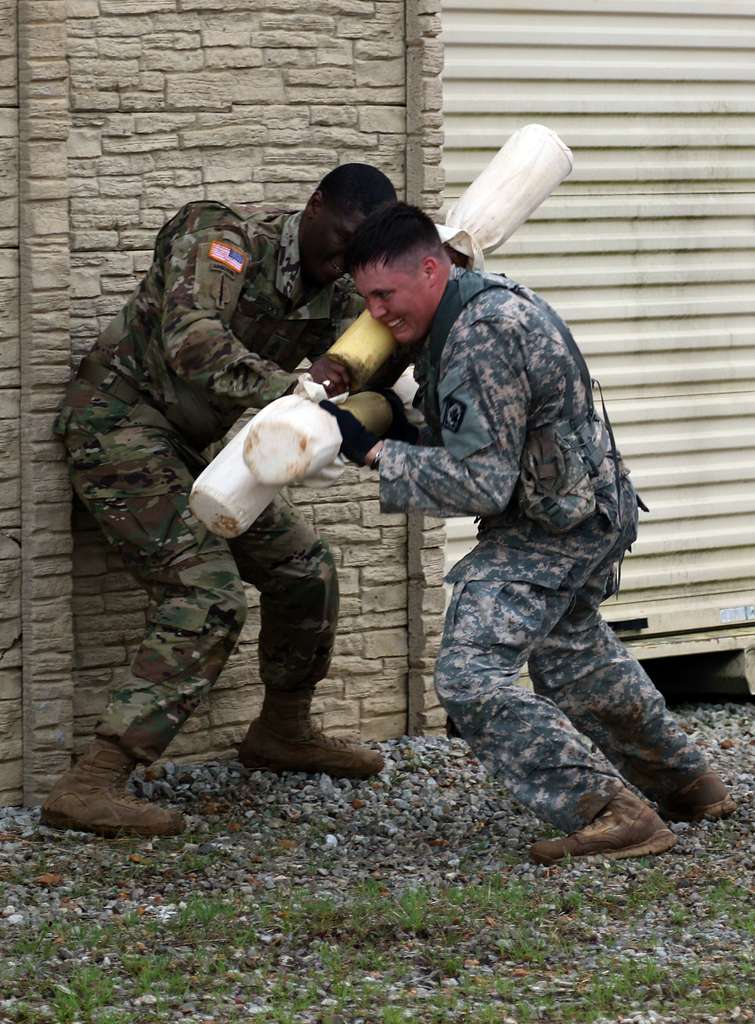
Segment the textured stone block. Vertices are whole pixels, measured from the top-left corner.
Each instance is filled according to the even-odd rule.
[[[407,517],[405,513],[385,513],[380,510],[380,501],[361,501],[361,517],[362,525],[369,528],[401,527],[406,528]]]
[[[361,594],[363,611],[366,613],[371,612],[379,612],[401,608],[405,608],[407,604],[407,588],[404,582],[374,587],[364,587]]]
[[[0,736],[7,737],[7,746],[3,744],[4,751],[11,757],[19,757],[21,744],[21,723],[22,717],[20,700],[2,700],[0,704]]]
[[[395,543],[365,544],[357,546],[348,545],[342,549],[343,564],[347,566],[369,566],[379,563],[401,562],[405,555],[405,542],[393,542]]]
[[[77,50],[77,57],[86,57],[95,58],[101,61],[118,60],[134,60],[138,61],[141,57],[143,48],[143,39],[138,38],[130,39],[101,38],[96,41],[96,50],[84,52]]]
[[[203,178],[206,183],[223,182],[245,182],[249,179],[251,170],[261,162],[259,156],[252,150],[237,149],[233,150],[223,149],[205,154],[203,161]]]
[[[204,55],[204,63],[207,68],[229,69],[240,68],[251,68],[260,67],[263,63],[263,50],[257,47],[235,47],[218,47],[207,51]]]
[[[362,106],[359,111],[359,129],[364,132],[396,133],[401,134],[406,131],[406,109],[402,106]]]
[[[170,77],[167,83],[167,99],[169,106],[179,109],[188,107],[193,109],[230,108],[233,104],[248,102],[274,103],[284,101],[285,95],[281,74],[276,71],[259,70],[252,75],[240,76],[230,71],[206,71],[193,74],[178,74]]]
[[[358,86],[404,86],[404,80],[405,66],[403,58],[391,60],[385,60],[355,61],[355,68],[356,82]]]
[[[238,17],[227,21],[217,18],[201,27],[201,38],[203,47],[245,47],[250,44],[252,32],[251,27],[243,25]]]
[[[111,14],[121,16],[129,14],[140,14],[155,15],[161,12],[174,12],[176,8],[176,0],[99,0],[100,6],[100,12],[103,16]]]
[[[407,579],[408,571],[405,561],[397,561],[389,564],[366,564],[359,569],[361,581],[365,584],[384,583]]]
[[[198,71],[204,67],[204,57],[201,50],[185,50],[155,49],[143,51],[141,58],[141,67],[147,71],[168,71],[187,72]]]
[[[366,636],[364,648],[365,658],[378,658],[384,656],[405,656],[408,652],[406,629],[376,629]]]
[[[21,73],[27,72],[29,63],[39,59],[60,57],[64,55],[67,37],[64,18],[58,21],[39,22],[34,24],[33,30],[25,32],[23,36],[24,44],[20,62]]]
[[[257,146],[266,143],[268,136],[268,128],[264,125],[239,124],[233,126],[184,130],[180,134],[181,145],[186,148],[196,147],[201,149],[216,148]]]
[[[407,713],[403,711],[398,713],[378,716],[364,720],[361,725],[360,734],[363,740],[383,741],[389,739],[399,737],[406,734],[407,728]]]
[[[141,153],[159,150],[175,150],[178,146],[178,137],[171,133],[158,133],[150,135],[129,136],[121,137],[105,136],[103,140],[103,149],[106,154],[117,153]]]
[[[66,153],[66,146],[60,142],[33,142],[27,144],[22,151],[21,168],[23,172],[34,177],[43,178],[54,178],[58,176],[61,168],[65,167]]]
[[[24,212],[24,224],[26,236],[56,236],[66,233],[69,225],[68,206],[64,200],[50,200],[36,203],[33,207],[27,207]]]
[[[66,0],[66,14],[69,19],[90,18],[96,18],[99,14],[99,0]]]

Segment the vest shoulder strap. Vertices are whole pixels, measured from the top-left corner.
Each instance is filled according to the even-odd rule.
[[[452,327],[464,307],[478,295],[494,288],[510,291],[526,301],[532,302],[544,317],[554,325],[561,335],[574,359],[585,389],[589,412],[593,412],[592,380],[584,358],[575,341],[569,328],[554,310],[545,304],[540,297],[526,295],[514,282],[493,281],[474,271],[468,271],[459,278],[451,278],[435,315],[429,338],[431,364],[437,375],[445,343]],[[567,393],[563,418],[571,419],[573,414],[573,396]]]
[[[533,295],[532,301],[546,319],[550,321],[558,330],[565,342],[574,360],[583,383],[585,391],[589,414],[592,415],[594,411],[594,404],[592,390],[593,382],[585,360],[573,337],[571,330],[552,307],[547,306],[539,296]],[[567,391],[565,397],[564,418],[571,419],[573,415],[573,393]],[[521,294],[515,287],[514,290],[516,294]]]
[[[438,370],[444,346],[452,327],[464,307],[478,295],[486,291],[496,288],[508,290],[507,285],[502,281],[491,281],[474,271],[468,271],[460,278],[450,278],[445,291],[434,317],[429,339],[431,364]]]

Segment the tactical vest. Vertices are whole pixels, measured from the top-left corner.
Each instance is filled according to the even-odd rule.
[[[511,292],[536,306],[543,317],[556,327],[575,361],[585,389],[588,411],[584,417],[574,417],[574,396],[572,390],[566,389],[562,417],[557,421],[527,433],[520,463],[520,475],[515,495],[519,511],[552,533],[564,533],[578,525],[591,515],[596,509],[594,480],[607,453],[611,450],[616,461],[618,490],[618,457],[611,433],[596,414],[592,394],[592,381],[586,363],[567,325],[538,296],[525,294],[514,282],[487,279],[477,272],[469,271],[458,278],[451,278],[434,317],[429,339],[428,410],[431,427],[439,432],[441,417],[438,388],[442,355],[449,333],[465,306],[482,293],[496,288]]]

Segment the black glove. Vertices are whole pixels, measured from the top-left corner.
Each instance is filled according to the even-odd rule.
[[[319,402],[320,406],[336,418],[343,439],[340,451],[348,460],[364,466],[367,453],[379,440],[376,436],[366,429],[353,414],[330,401],[326,400]]]
[[[391,408],[393,417],[391,426],[385,437],[389,439],[405,442],[413,445],[417,443],[419,435],[419,429],[408,421],[403,403],[398,395],[390,388],[376,389],[377,393],[384,397],[388,402]]]

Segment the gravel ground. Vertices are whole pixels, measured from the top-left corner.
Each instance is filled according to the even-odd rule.
[[[576,863],[549,869],[527,863],[528,844],[549,831],[488,778],[461,740],[403,739],[381,744],[387,763],[379,779],[359,782],[296,774],[247,773],[234,761],[194,765],[167,763],[132,779],[139,794],[178,806],[189,816],[189,834],[169,841],[107,840],[45,829],[34,810],[0,808],[0,1021],[172,1021],[221,1022],[252,1019],[327,1024],[403,1020],[587,1020],[548,1008],[555,992],[579,993],[583,978],[599,979],[609,963],[650,962],[669,976],[688,970],[703,999],[706,972],[734,972],[739,983],[752,982],[753,896],[755,892],[755,704],[679,705],[673,710],[731,788],[740,808],[728,822],[672,825],[680,840],[669,854],[639,861]],[[407,907],[406,894],[420,894],[426,914],[456,892],[480,893],[503,883],[495,898],[509,900],[509,924],[517,917],[511,894],[525,895],[532,921],[557,921],[572,928],[573,939],[542,955],[489,945],[483,917],[457,936],[449,923],[446,937],[458,967],[437,967],[438,952],[407,955],[401,973],[388,965],[377,980],[362,969],[359,982],[380,981],[383,1010],[359,1011],[321,985],[298,1009],[276,1010],[272,979],[284,969],[304,993],[307,980],[325,970],[321,947],[326,938],[332,950],[347,933],[332,924],[339,907],[349,906],[351,929],[367,882],[385,906]],[[247,971],[208,1007],[197,993],[183,991],[171,1002],[124,986],[109,995],[108,1010],[65,1008],[51,977],[66,975],[67,961],[88,960],[94,944],[74,944],[70,927],[139,920],[151,936],[187,915],[198,897],[224,901],[255,928]],[[731,997],[676,1016],[668,990],[650,978],[638,1006],[628,995],[626,1010],[588,1019],[638,1024],[755,1019],[750,1004]],[[514,974],[522,982],[518,1002],[504,999],[496,1016],[482,1017],[484,981]],[[274,907],[285,904],[294,916],[310,900],[332,921],[306,938],[275,915]],[[402,935],[414,950],[424,931],[408,922]],[[25,978],[30,969],[47,980],[33,997]],[[92,963],[118,971],[114,955],[91,955]],[[119,1008],[127,997],[133,1005],[119,1017]]]

